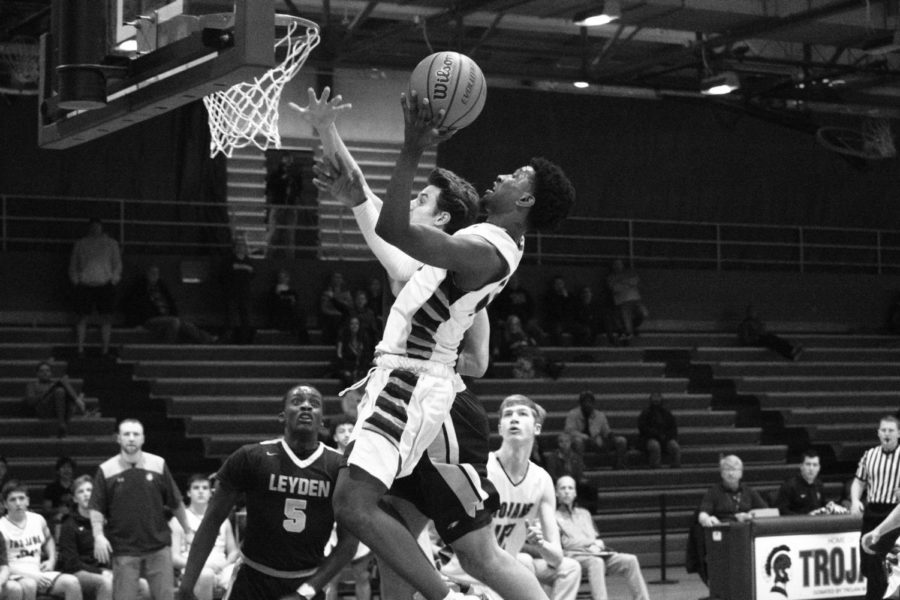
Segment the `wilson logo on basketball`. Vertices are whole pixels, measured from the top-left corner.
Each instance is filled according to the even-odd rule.
[[[446,55],[443,61],[443,66],[435,72],[435,80],[433,92],[432,94],[434,99],[445,99],[447,96],[448,84],[453,74],[453,69],[454,61],[451,55]]]

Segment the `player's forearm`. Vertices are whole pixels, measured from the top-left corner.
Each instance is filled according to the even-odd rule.
[[[340,573],[343,568],[351,562],[358,548],[358,540],[346,531],[343,531],[338,534],[338,540],[333,550],[324,560],[315,573],[307,582],[311,586],[318,591],[322,590],[327,583]]]
[[[104,536],[104,526],[105,518],[103,514],[99,511],[92,509],[90,511],[90,520],[92,528],[93,537]]]
[[[414,176],[423,151],[406,142],[402,148],[387,188],[386,199],[376,226],[376,233],[388,243],[400,247],[409,228],[409,204],[412,193],[412,188]]]
[[[900,505],[897,505],[888,515],[885,519],[874,528],[875,533],[880,536],[887,532],[900,527]]]
[[[380,200],[372,194],[377,203],[371,200],[353,208],[354,216],[368,246],[372,250],[379,262],[386,270],[391,279],[404,282],[408,281],[420,266],[421,262],[414,259],[394,246],[386,242],[376,234],[375,230],[382,204]]]
[[[537,546],[539,552],[541,556],[550,566],[555,568],[559,566],[564,556],[561,546],[558,541],[555,543],[548,540],[542,540]]]

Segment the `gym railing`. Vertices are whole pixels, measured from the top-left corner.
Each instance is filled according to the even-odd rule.
[[[230,246],[235,230],[243,230],[253,251],[289,250],[291,255],[339,260],[371,259],[349,210],[334,206],[319,208],[315,206],[276,207],[283,212],[277,221],[295,233],[286,242],[284,232],[271,238],[267,232],[265,205],[261,202],[235,201],[224,203],[185,202],[0,194],[0,250],[68,251],[75,240],[84,234],[87,215],[103,218],[106,230],[129,253],[173,253],[196,255],[219,253]],[[526,262],[533,264],[603,265],[616,258],[643,268],[672,268],[888,274],[900,273],[900,231],[873,229],[576,217],[567,220],[556,233],[529,235],[526,240]]]

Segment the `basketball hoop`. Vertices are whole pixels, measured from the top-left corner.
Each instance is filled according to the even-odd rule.
[[[220,152],[231,158],[234,149],[254,145],[264,151],[271,147],[280,148],[281,142],[278,127],[278,111],[280,99],[285,84],[293,78],[302,67],[310,53],[320,42],[318,25],[308,19],[280,14],[275,14],[275,24],[277,28],[286,28],[286,33],[275,41],[276,53],[280,46],[286,50],[286,58],[279,64],[251,82],[242,82],[228,89],[204,97],[204,103],[208,111],[211,136],[210,151],[211,158]]]
[[[816,133],[816,140],[827,149],[843,154],[873,160],[892,158],[897,155],[889,120],[882,118],[867,118],[863,120],[860,130],[849,128],[828,126],[819,128]]]
[[[3,88],[1,93],[32,94],[37,94],[37,83],[40,77],[39,54],[37,42],[31,38],[18,37],[8,42],[0,43],[0,56],[9,69],[11,88]]]

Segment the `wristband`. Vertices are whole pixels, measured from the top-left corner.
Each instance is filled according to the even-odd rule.
[[[316,591],[312,586],[307,583],[303,583],[297,590],[297,592],[300,596],[309,600],[315,597]]]

